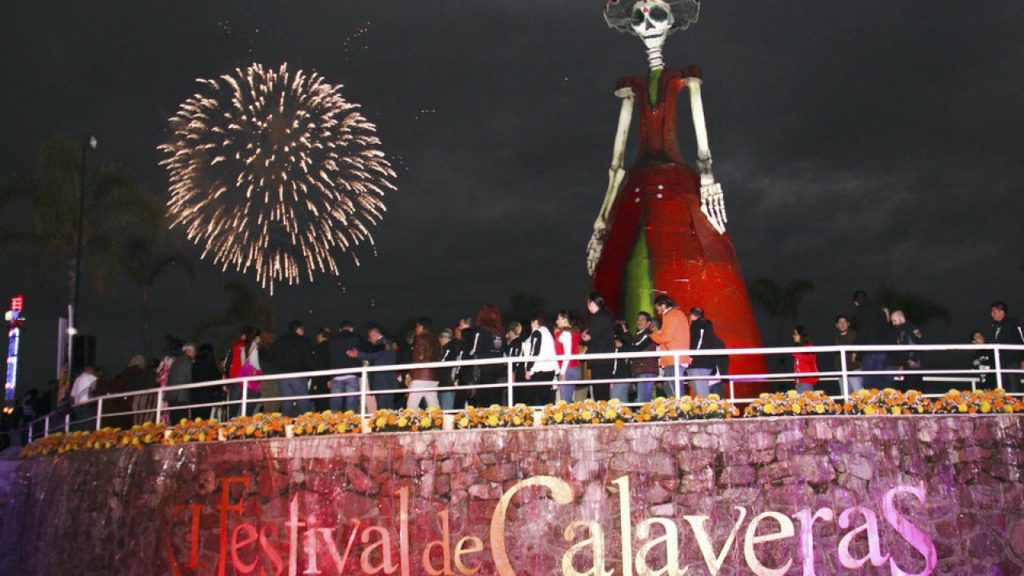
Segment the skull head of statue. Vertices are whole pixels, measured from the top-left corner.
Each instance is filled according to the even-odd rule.
[[[630,26],[634,34],[640,37],[648,49],[660,49],[663,45],[668,34],[674,23],[672,10],[668,3],[662,0],[641,0],[634,5],[630,18]]]

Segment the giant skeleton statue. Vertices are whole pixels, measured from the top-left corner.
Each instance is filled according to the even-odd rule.
[[[715,331],[730,348],[761,347],[758,331],[733,246],[726,231],[727,219],[721,185],[714,178],[701,94],[702,72],[694,66],[685,71],[665,70],[663,48],[668,35],[697,21],[699,0],[608,0],[603,15],[611,28],[638,36],[645,45],[649,68],[647,76],[620,79],[615,95],[622,100],[609,174],[609,185],[589,242],[587,264],[595,286],[615,312],[633,319],[640,310],[651,311],[654,296],[666,292],[684,309],[699,305],[715,324]],[[696,173],[685,164],[676,139],[676,99],[684,87],[688,92],[697,148]],[[623,165],[634,107],[638,107],[639,147],[637,160],[627,173]],[[761,356],[734,357],[730,371],[735,374],[767,372]],[[754,392],[748,385],[741,392]]]

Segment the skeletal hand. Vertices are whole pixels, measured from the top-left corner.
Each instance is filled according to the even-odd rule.
[[[606,226],[602,223],[595,223],[593,233],[587,247],[588,254],[587,261],[587,269],[589,274],[593,275],[600,257],[606,235]]]
[[[720,184],[716,182],[701,185],[700,189],[701,193],[701,209],[714,229],[721,234],[725,233],[727,220],[722,189]]]

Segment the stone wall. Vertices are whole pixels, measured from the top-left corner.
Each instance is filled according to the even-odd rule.
[[[380,573],[409,574],[586,574],[595,561],[613,574],[644,574],[644,569],[695,574],[1024,574],[1024,417],[1011,415],[988,416],[836,417],[692,422],[660,424],[365,435],[227,442],[82,453],[24,461],[5,515],[0,574],[340,574]]]

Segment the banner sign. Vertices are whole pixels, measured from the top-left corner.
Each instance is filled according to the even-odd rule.
[[[546,575],[583,576],[890,574],[900,576],[952,573],[1024,573],[1024,486],[1021,482],[1022,432],[1020,415],[770,419],[602,427],[573,427],[340,436],[227,442],[95,452],[24,461],[5,532],[6,550],[20,550],[12,573],[118,573],[183,575],[234,574],[301,575],[380,574],[402,576]]]

